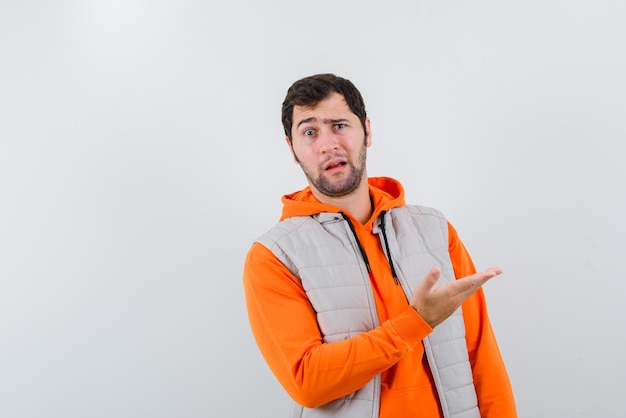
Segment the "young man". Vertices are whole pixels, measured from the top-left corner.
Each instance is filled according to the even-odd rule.
[[[494,267],[478,273],[452,225],[435,209],[405,204],[403,187],[395,179],[366,177],[366,152],[373,139],[361,94],[350,81],[331,74],[321,74],[299,80],[290,87],[281,109],[287,144],[308,180],[309,187],[283,197],[283,212],[279,223],[253,244],[246,259],[243,278],[250,325],[263,357],[294,402],[292,417],[447,417],[461,418],[517,416],[510,383],[490,325],[481,286],[502,271]]]

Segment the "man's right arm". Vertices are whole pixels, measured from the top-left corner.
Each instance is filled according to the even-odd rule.
[[[411,306],[399,316],[370,331],[339,342],[325,343],[319,329],[315,313],[298,279],[263,245],[255,243],[249,251],[245,264],[243,280],[249,319],[254,336],[261,352],[269,366],[281,384],[295,401],[306,407],[316,407],[353,392],[363,386],[378,374],[389,368],[415,349],[422,349],[421,341],[433,330]]]

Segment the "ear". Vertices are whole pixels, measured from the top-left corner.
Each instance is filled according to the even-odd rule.
[[[366,130],[365,134],[366,142],[366,147],[368,147],[369,148],[372,144],[372,136],[371,132],[370,119],[368,118],[366,118],[365,122]]]
[[[293,148],[293,146],[288,136],[285,136],[285,140],[287,144],[291,151],[293,157],[296,164],[299,164],[299,161],[297,157]]]

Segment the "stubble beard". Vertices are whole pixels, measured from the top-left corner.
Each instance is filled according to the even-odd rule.
[[[350,161],[346,162],[348,172],[346,177],[341,180],[334,180],[330,177],[324,176],[324,171],[322,167],[318,167],[319,176],[316,176],[308,170],[301,164],[300,165],[309,183],[317,189],[321,193],[330,197],[340,197],[348,195],[358,188],[362,180],[365,171],[366,163],[366,146],[364,145],[361,149],[358,157],[357,166]]]

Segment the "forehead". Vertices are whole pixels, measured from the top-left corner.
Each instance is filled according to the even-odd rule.
[[[293,113],[293,127],[297,126],[301,121],[313,118],[318,119],[326,119],[330,118],[334,119],[341,118],[356,117],[350,109],[342,94],[332,92],[330,96],[313,106],[294,106]]]

